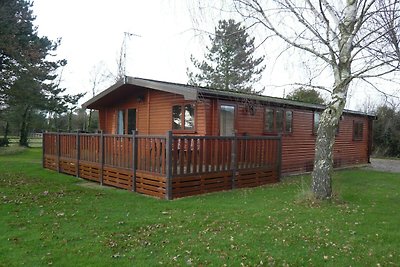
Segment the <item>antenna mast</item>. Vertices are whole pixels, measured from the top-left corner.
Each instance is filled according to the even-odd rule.
[[[120,52],[120,57],[119,59],[117,79],[118,80],[125,77],[126,75],[126,63],[127,45],[127,41],[131,39],[130,37],[142,37],[140,35],[128,32],[124,32],[124,36]]]

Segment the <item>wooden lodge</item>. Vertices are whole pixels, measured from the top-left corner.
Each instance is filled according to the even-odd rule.
[[[228,189],[255,186],[279,181],[281,175],[311,171],[313,166],[315,139],[320,115],[324,106],[259,95],[253,95],[131,77],[125,78],[85,103],[83,107],[99,110],[101,134],[65,133],[48,133],[44,135],[43,162],[44,167],[102,183],[150,195],[168,199]],[[371,132],[374,117],[360,112],[346,110],[341,118],[334,148],[334,166],[338,167],[369,163],[372,139]]]

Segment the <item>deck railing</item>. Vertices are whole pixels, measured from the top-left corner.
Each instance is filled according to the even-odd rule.
[[[172,165],[173,175],[199,174],[204,173],[225,171],[234,170],[242,170],[275,165],[279,164],[279,157],[278,155],[280,146],[279,143],[280,137],[233,137],[199,136],[173,136],[172,155]]]
[[[202,136],[177,136],[169,132],[165,135],[158,136],[152,135],[138,135],[134,131],[132,135],[123,135],[72,133],[44,133],[43,138],[43,166],[61,172],[127,189],[170,199],[177,197],[238,187],[253,186],[279,179],[281,162],[281,137],[252,136],[238,137]],[[270,175],[272,180],[268,180]]]

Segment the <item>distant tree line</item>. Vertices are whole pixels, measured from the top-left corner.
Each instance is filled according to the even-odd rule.
[[[374,121],[373,132],[373,152],[375,156],[392,157],[400,157],[400,113],[399,109],[394,106],[386,105],[380,105],[376,110],[377,120]]]
[[[96,132],[98,129],[98,111],[92,111],[91,119],[91,123],[89,126],[89,115],[87,111],[81,108],[80,108],[70,113],[64,113],[50,117],[44,112],[39,111],[31,113],[29,123],[29,129],[27,133],[27,140],[29,145],[29,136],[34,133],[53,132],[59,131],[64,132],[74,132],[78,131],[89,132]],[[0,147],[9,144],[9,137],[20,137],[20,133],[21,117],[16,110],[16,113],[10,111],[6,119],[0,118]]]

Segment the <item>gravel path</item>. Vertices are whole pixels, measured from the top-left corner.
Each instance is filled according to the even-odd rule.
[[[380,159],[375,158],[371,158],[371,165],[367,168],[371,168],[375,170],[378,170],[387,172],[391,172],[400,173],[400,160]]]

